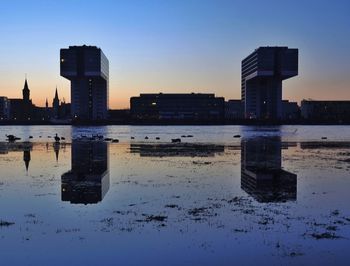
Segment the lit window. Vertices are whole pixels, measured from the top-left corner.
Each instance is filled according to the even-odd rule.
[[[152,104],[154,107],[157,103],[156,102],[152,102]]]
[[[62,58],[61,60],[61,64],[62,63],[66,60]]]

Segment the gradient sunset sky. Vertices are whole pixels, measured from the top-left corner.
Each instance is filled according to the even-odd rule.
[[[133,0],[115,1],[63,0],[22,1],[16,0],[6,1],[0,0],[0,96],[7,96],[11,98],[20,98],[26,72],[33,102],[39,106],[43,106],[47,97],[51,106],[54,91],[57,84],[60,98],[70,101],[70,82],[59,75],[59,49],[74,45],[95,45],[101,48],[110,61],[110,108],[129,108],[129,97],[142,93],[159,92],[212,92],[227,99],[240,99],[240,84],[241,60],[259,46],[288,46],[292,48],[299,48],[299,76],[284,82],[283,98],[299,102],[302,98],[323,99],[350,99],[350,1],[334,0],[266,0],[262,1],[208,0]]]

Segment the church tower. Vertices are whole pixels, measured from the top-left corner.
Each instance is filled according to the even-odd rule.
[[[23,97],[22,104],[21,112],[22,110],[21,118],[25,120],[30,120],[32,117],[32,102],[30,98],[30,92],[27,80],[27,78],[25,78],[24,89],[23,87],[22,93]]]
[[[53,117],[57,119],[59,118],[59,100],[57,88],[56,86],[55,96],[53,100],[53,105],[52,103],[53,111]]]
[[[27,81],[27,78],[25,78],[25,82],[24,87],[22,91],[23,99],[24,103],[29,104],[30,102],[30,92]]]

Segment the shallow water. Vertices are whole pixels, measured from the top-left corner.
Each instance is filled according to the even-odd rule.
[[[318,141],[327,136],[327,141],[350,141],[350,126],[259,126],[164,126],[113,126],[91,127],[52,126],[51,126],[0,126],[0,141],[6,141],[6,135],[14,134],[23,141],[45,142],[52,140],[56,133],[67,140],[75,139],[84,136],[90,136],[99,134],[111,138],[117,138],[122,142],[129,143],[132,135],[135,141],[145,141],[145,136],[149,137],[147,143],[156,141],[155,137],[160,137],[160,141],[168,142],[173,138],[177,138],[183,135],[193,135],[195,138],[187,138],[185,142],[217,143],[226,144],[235,143],[239,143],[239,139],[234,139],[233,135],[241,134],[245,138],[252,138],[260,136],[279,136],[284,141],[294,141],[298,142],[313,141]]]
[[[93,128],[74,128],[65,126],[49,127],[1,127],[1,141],[5,141],[5,134],[14,134],[23,139],[18,143],[0,142],[0,245],[2,265],[28,265],[41,264],[60,265],[64,263],[92,265],[257,265],[330,265],[347,265],[350,258],[348,253],[350,230],[349,188],[350,184],[350,127],[299,127],[295,126],[266,128],[229,126],[219,127],[140,127],[116,126]],[[102,134],[107,137],[120,139],[120,143],[80,140],[81,135]],[[52,138],[57,133],[67,139],[63,142],[54,145]],[[171,144],[170,139],[193,134],[192,138],[183,138],[181,143]],[[242,138],[232,138],[239,133]]]

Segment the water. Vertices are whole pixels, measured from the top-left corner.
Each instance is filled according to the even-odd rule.
[[[0,126],[0,141],[6,141],[6,135],[14,134],[23,141],[46,142],[52,140],[56,133],[60,136],[64,137],[68,140],[79,138],[81,136],[88,136],[100,134],[110,138],[117,138],[122,142],[129,143],[131,136],[135,137],[134,141],[144,141],[145,136],[149,137],[148,143],[154,141],[156,137],[161,137],[161,141],[167,142],[182,135],[194,135],[195,139],[187,138],[185,142],[202,142],[228,144],[233,143],[239,143],[239,140],[233,139],[233,135],[239,134],[246,138],[253,138],[259,136],[280,136],[283,141],[294,141],[298,142],[313,141],[319,141],[322,137],[326,137],[330,141],[350,141],[350,126],[274,126],[270,127],[264,126],[259,127],[255,126],[115,126],[93,127],[50,126]],[[33,135],[33,139],[28,138]]]
[[[1,127],[0,146],[0,237],[1,265],[69,264],[102,265],[254,265],[258,262],[262,265],[348,265],[350,258],[348,253],[350,230],[349,188],[350,184],[350,126],[313,126],[253,127],[223,126],[191,127],[187,126],[147,127],[118,126],[79,128],[65,126]],[[90,136],[92,134],[102,134],[107,137],[120,139],[119,143],[79,140],[82,135]],[[22,139],[19,143],[5,143],[5,134],[14,134]],[[67,139],[63,142],[54,145],[52,138],[57,133]],[[170,139],[193,134],[192,138],[182,138],[181,144],[171,144]],[[238,133],[242,138],[233,138]]]

